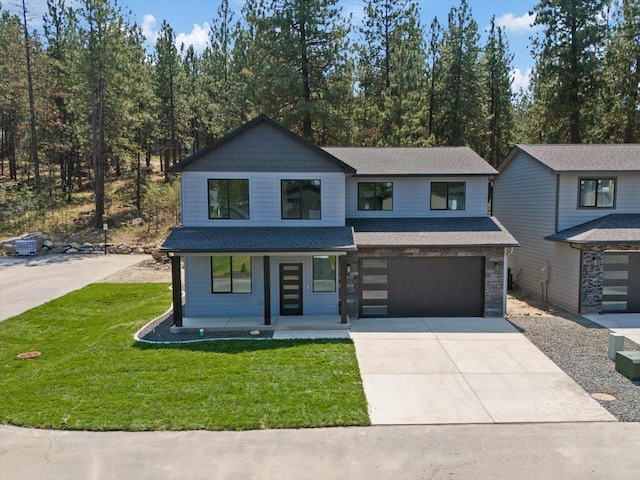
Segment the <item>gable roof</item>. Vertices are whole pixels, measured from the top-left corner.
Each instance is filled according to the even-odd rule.
[[[640,243],[640,214],[612,214],[563,230],[545,238],[545,239],[555,241],[580,244],[603,243]]]
[[[434,175],[479,175],[490,176],[499,173],[469,147],[462,147],[324,147],[325,151],[354,168],[357,176]]]
[[[550,169],[556,172],[640,172],[640,144],[536,144],[532,145],[524,144],[517,144],[498,167],[501,172],[520,151],[526,153]]]
[[[237,128],[211,144],[199,150],[168,169],[168,172],[173,173],[181,172],[186,167],[219,148],[222,145],[239,136],[258,125],[264,123],[278,130],[302,145],[332,162],[349,174],[356,172],[352,167],[324,150],[308,140],[296,134],[281,124],[272,119],[265,114],[260,114],[259,116]]]
[[[514,247],[519,245],[517,241],[500,223],[496,218],[486,217],[426,218],[346,218],[346,224],[353,227],[354,231],[355,242],[358,248],[387,247],[459,247],[463,246],[476,247]]]

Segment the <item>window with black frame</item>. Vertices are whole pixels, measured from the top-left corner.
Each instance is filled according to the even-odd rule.
[[[599,179],[579,179],[579,207],[584,208],[614,208],[615,204],[615,178],[601,178]]]
[[[209,219],[250,219],[249,202],[249,179],[208,179],[208,197]]]
[[[363,211],[373,210],[376,211],[389,211],[393,210],[393,182],[358,182],[358,210]]]
[[[319,180],[281,180],[281,215],[282,219],[307,219],[314,220],[321,219],[321,181]]]
[[[431,210],[466,210],[466,182],[431,182]]]

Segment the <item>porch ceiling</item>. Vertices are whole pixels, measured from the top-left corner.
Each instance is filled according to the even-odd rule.
[[[173,230],[160,247],[160,251],[171,253],[228,252],[344,252],[356,249],[352,227],[248,227],[244,228],[234,227],[181,227]]]

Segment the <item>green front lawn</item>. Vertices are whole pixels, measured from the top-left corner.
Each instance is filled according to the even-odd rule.
[[[232,430],[369,424],[367,410],[353,345],[349,340],[316,341],[252,340],[217,341],[165,346],[138,344],[132,338],[133,333],[151,319],[164,312],[170,301],[170,290],[164,284],[94,284],[0,323],[0,422],[24,426],[61,429],[111,430],[182,430],[191,429]],[[27,360],[15,359],[18,353],[34,350],[42,352],[41,358]]]

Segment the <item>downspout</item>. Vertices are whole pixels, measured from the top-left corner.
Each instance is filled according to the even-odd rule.
[[[569,245],[572,249],[579,250],[580,254],[579,261],[579,282],[578,288],[579,286],[578,293],[578,313],[580,314],[582,311],[583,287],[582,289],[583,269],[583,257],[584,253],[582,245],[576,248],[573,243],[569,243]]]

